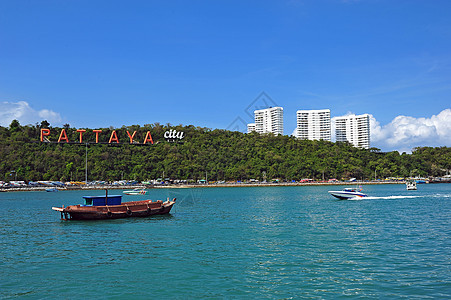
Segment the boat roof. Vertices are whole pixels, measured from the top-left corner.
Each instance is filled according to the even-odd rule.
[[[106,196],[105,195],[102,195],[98,196],[81,196],[86,199],[91,199],[106,198]],[[108,195],[108,198],[118,197],[122,197],[122,195]]]

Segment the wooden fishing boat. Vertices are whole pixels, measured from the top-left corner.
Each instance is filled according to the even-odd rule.
[[[154,215],[159,215],[168,214],[171,210],[177,198],[163,202],[162,200],[155,201],[149,200],[126,202],[122,203],[122,195],[113,195],[109,196],[107,194],[104,196],[84,196],[85,201],[85,205],[72,205],[65,207],[52,207],[52,209],[61,213],[61,220],[93,220],[114,219],[136,217],[146,217]]]

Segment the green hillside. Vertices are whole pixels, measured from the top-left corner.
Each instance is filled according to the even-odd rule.
[[[238,180],[255,179],[262,180],[265,173],[267,179],[278,178],[282,180],[299,180],[303,178],[326,179],[345,179],[353,177],[360,179],[374,179],[375,174],[379,178],[415,175],[426,176],[440,176],[446,174],[446,169],[451,169],[451,147],[423,147],[414,149],[412,154],[400,154],[396,152],[382,153],[376,149],[365,150],[355,148],[347,143],[336,143],[321,141],[303,141],[287,136],[260,135],[256,133],[246,134],[224,130],[185,126],[161,125],[157,123],[143,126],[136,125],[119,128],[99,128],[103,131],[99,136],[99,144],[95,144],[95,133],[89,128],[83,135],[83,142],[88,142],[88,180],[106,180],[133,179],[141,181],[164,177],[174,179],[203,179],[207,171],[209,180]],[[58,180],[62,181],[77,180],[85,180],[85,157],[86,145],[79,143],[79,133],[68,125],[64,127],[69,143],[57,143],[62,128],[51,127],[45,120],[41,124],[23,126],[14,120],[9,127],[0,127],[0,180],[6,181],[13,180],[16,175],[18,180]],[[136,131],[135,140],[141,144],[144,140],[147,130],[151,133],[154,144],[138,145],[131,145],[127,130],[131,134]],[[184,133],[184,138],[177,142],[165,141],[164,133],[171,129]],[[50,129],[49,139],[52,143],[40,142],[41,127]],[[114,129],[121,144],[107,144]],[[11,175],[12,170],[17,171]]]

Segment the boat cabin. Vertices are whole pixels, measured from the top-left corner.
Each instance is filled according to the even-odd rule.
[[[85,202],[84,206],[95,206],[116,205],[121,205],[122,195],[112,195],[110,196],[82,196],[85,200]]]

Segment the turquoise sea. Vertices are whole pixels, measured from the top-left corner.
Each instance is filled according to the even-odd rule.
[[[370,197],[362,200],[348,201],[336,200],[326,192],[343,186],[257,187],[172,189],[150,189],[147,196],[124,196],[124,201],[143,199],[163,199],[177,197],[177,203],[170,215],[146,218],[99,221],[61,221],[59,213],[51,210],[51,206],[58,206],[82,203],[82,195],[99,195],[104,191],[20,192],[0,193],[0,227],[1,249],[0,298],[19,298],[42,299],[46,298],[187,299],[197,298],[226,299],[373,298],[387,299],[400,298],[451,298],[451,184],[420,184],[417,191],[406,191],[405,185],[364,185],[364,190]],[[108,194],[121,194],[120,190],[112,191]]]

